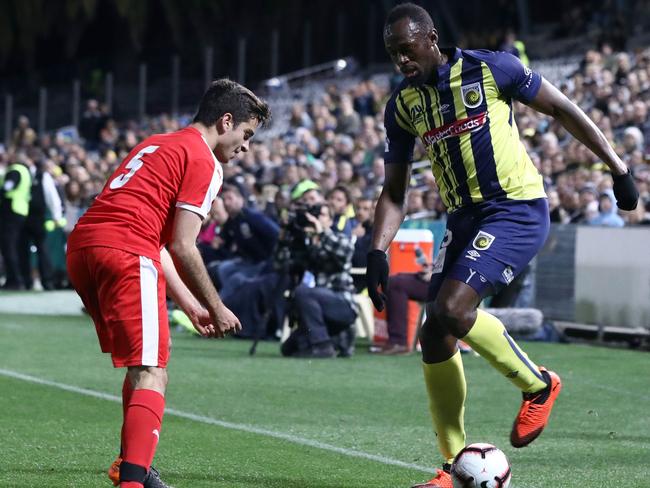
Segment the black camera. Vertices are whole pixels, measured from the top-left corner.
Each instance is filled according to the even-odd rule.
[[[315,204],[317,205],[307,206],[303,205],[295,208],[294,213],[294,217],[292,220],[290,217],[290,224],[293,219],[293,224],[299,228],[303,229],[312,225],[312,224],[307,217],[307,214],[310,214],[318,219],[321,213],[322,204]]]

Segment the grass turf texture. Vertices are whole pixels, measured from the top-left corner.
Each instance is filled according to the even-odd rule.
[[[362,350],[351,360],[292,360],[280,358],[277,344],[261,343],[256,358],[247,356],[250,343],[234,340],[210,341],[175,333],[167,406],[182,412],[264,429],[431,468],[440,462],[436,453],[418,357],[375,357]],[[523,346],[533,359],[558,371],[565,384],[547,431],[528,448],[516,450],[508,446],[509,433],[521,396],[480,358],[464,356],[469,391],[466,412],[468,442],[492,442],[504,450],[513,465],[513,488],[650,487],[650,379],[647,353],[584,346],[527,343]],[[261,435],[168,415],[165,419],[155,464],[168,482],[177,487],[359,488],[364,487],[400,488],[430,476],[414,468],[396,466]],[[0,436],[3,456],[0,466],[0,487],[109,487],[105,471],[117,451],[121,411],[119,403],[0,375]],[[86,317],[25,316],[0,314],[0,368],[119,397],[124,371],[112,369],[108,356],[100,355],[93,327]]]

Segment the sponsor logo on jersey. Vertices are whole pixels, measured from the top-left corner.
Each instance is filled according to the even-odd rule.
[[[477,251],[473,249],[469,249],[471,250],[468,250],[466,255],[465,258],[475,261],[480,257],[480,253]]]
[[[475,108],[479,106],[483,101],[483,95],[480,82],[476,82],[465,86],[461,86],[461,90],[462,98],[464,105],[469,108]]]
[[[410,113],[411,119],[414,125],[420,123],[424,117],[424,111],[421,105],[416,105],[410,108]]]
[[[509,284],[513,281],[514,277],[513,269],[509,266],[508,266],[503,270],[502,275],[506,283]]]
[[[482,113],[441,126],[430,130],[423,135],[423,142],[427,147],[449,137],[459,136],[468,132],[473,132],[481,128],[486,123],[487,117],[487,112],[482,112]]]
[[[524,67],[524,74],[526,78],[525,88],[530,88],[533,78],[531,69],[527,67]]]
[[[448,112],[450,108],[450,104],[442,104],[441,106],[440,104],[440,109],[439,109],[442,114],[443,112],[443,114]]]
[[[484,231],[480,231],[473,240],[472,245],[476,250],[482,251],[487,250],[495,239],[496,237]]]

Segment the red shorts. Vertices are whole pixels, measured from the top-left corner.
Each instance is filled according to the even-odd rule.
[[[67,256],[67,268],[70,280],[94,322],[102,352],[111,353],[114,367],[147,366],[166,367],[169,357],[170,337],[166,303],[166,284],[160,263],[148,258],[117,249],[105,247],[89,247],[70,252]]]

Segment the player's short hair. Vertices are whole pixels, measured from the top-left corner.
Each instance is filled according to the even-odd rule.
[[[240,84],[223,77],[212,82],[201,99],[198,110],[193,120],[208,127],[213,126],[226,113],[231,113],[235,126],[251,119],[256,119],[261,127],[270,123],[271,112],[267,103],[258,97],[250,90]]]
[[[384,29],[401,19],[408,18],[426,31],[434,30],[434,24],[432,19],[428,12],[422,7],[413,3],[408,2],[397,5],[389,12],[385,22]]]

